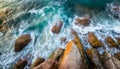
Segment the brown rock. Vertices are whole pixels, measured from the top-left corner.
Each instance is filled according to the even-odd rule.
[[[100,47],[104,46],[102,42],[99,40],[98,39],[92,32],[89,32],[88,36],[88,40],[91,45],[93,48]]]
[[[45,59],[43,58],[38,57],[33,63],[31,66],[31,69],[32,69],[37,66],[41,64],[41,63],[45,61]]]
[[[120,52],[118,52],[113,55],[116,57],[119,61],[120,59]]]
[[[86,69],[88,69],[88,68],[85,57],[85,52],[82,44],[78,36],[76,31],[72,29],[71,32],[74,38],[73,40],[77,46],[78,49],[82,57],[82,61],[83,61],[86,67]]]
[[[58,34],[60,31],[63,24],[62,20],[61,22],[60,20],[59,23],[54,25],[51,30],[52,32]]]
[[[90,18],[76,18],[75,23],[75,24],[79,24],[83,26],[88,26],[90,24],[91,20]]]
[[[66,46],[65,52],[64,53],[63,58],[60,65],[59,69],[85,69],[85,66],[83,60],[82,62],[82,58],[81,54],[80,54],[78,49],[75,43],[73,42],[75,41],[72,41],[68,42],[68,44]]]
[[[65,49],[60,48],[56,49],[50,56],[49,59],[56,60],[54,61],[59,61],[60,58],[63,54],[64,50]]]
[[[107,52],[106,52],[102,55],[104,55],[103,60],[103,64],[105,68],[106,69],[117,69],[112,59],[111,58],[111,54]]]
[[[119,46],[120,44],[120,38],[118,37],[116,37],[116,39]]]
[[[101,62],[98,56],[100,55],[97,55],[96,51],[99,52],[97,50],[93,49],[88,49],[87,48],[86,53],[92,64],[91,65],[93,66],[90,66],[94,69],[103,69],[102,64],[101,66]]]
[[[108,46],[111,47],[118,47],[117,43],[111,38],[113,37],[107,36],[109,37],[105,38],[105,40]]]
[[[29,34],[24,34],[26,35],[23,35],[17,38],[16,42],[15,40],[15,44],[14,48],[15,52],[21,51],[31,40],[31,38]]]
[[[120,61],[114,57],[112,57],[112,59],[114,63],[117,68],[118,69],[120,69]]]
[[[27,64],[27,60],[23,59],[19,59],[17,62],[17,63],[14,64],[14,69],[24,69],[24,68]]]
[[[54,61],[54,60],[49,59],[39,65],[33,68],[34,69],[58,69],[59,65],[58,62]]]

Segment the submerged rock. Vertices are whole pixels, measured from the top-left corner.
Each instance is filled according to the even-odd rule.
[[[102,42],[99,40],[98,39],[92,32],[89,32],[88,35],[88,40],[91,45],[93,48],[100,47],[104,46]]]
[[[24,68],[27,64],[28,61],[24,59],[20,59],[17,61],[18,62],[14,64],[14,69],[24,69]]]
[[[114,54],[115,57],[120,60],[120,52],[118,52]]]
[[[98,56],[96,52],[98,50],[92,49],[88,49],[87,48],[86,53],[88,57],[92,63],[93,64],[89,64],[93,66],[90,66],[94,69],[103,69],[103,65],[102,67],[101,62],[99,58],[99,54]]]
[[[39,65],[33,68],[34,69],[58,69],[59,65],[59,63],[53,60],[49,59],[48,59]]]
[[[17,40],[15,42],[14,48],[15,52],[21,51],[31,40],[31,38],[29,34],[25,34],[17,38]]]
[[[90,18],[76,18],[75,20],[75,24],[78,25],[79,24],[83,26],[88,26],[90,24],[91,20]]]
[[[63,24],[62,20],[61,22],[60,20],[59,23],[54,25],[51,30],[52,32],[58,34],[60,31]]]
[[[105,38],[105,40],[108,46],[111,47],[118,47],[117,43],[114,41],[112,37],[109,36]]]
[[[64,50],[65,49],[60,48],[56,49],[50,56],[49,59],[56,60],[54,61],[59,61],[60,58],[63,54]]]
[[[85,69],[85,65],[82,59],[82,57],[75,43],[73,42],[75,41],[71,41],[67,43],[69,44],[66,45],[66,47],[62,60],[60,64],[59,69]]]
[[[66,37],[62,37],[61,39],[61,43],[66,41]]]
[[[41,63],[45,61],[45,59],[40,57],[38,57],[33,63],[31,66],[31,69],[32,69],[37,66],[41,64]]]

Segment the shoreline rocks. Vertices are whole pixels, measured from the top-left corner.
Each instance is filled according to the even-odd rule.
[[[87,17],[78,18],[78,16],[75,20],[75,24],[77,25],[88,26],[90,24],[91,20],[90,18],[85,18]]]
[[[57,48],[49,57],[48,59],[53,59],[51,60],[59,61],[59,60],[63,54],[64,50],[65,49],[59,48]]]
[[[48,59],[39,65],[33,68],[34,69],[58,69],[59,65],[59,63],[53,60],[49,59]]]
[[[118,52],[113,55],[116,57],[119,61],[120,59],[120,52]]]
[[[32,39],[31,40],[30,34],[25,34],[21,36],[20,36],[16,39],[14,47],[14,51],[17,52],[21,51]]]
[[[27,64],[29,62],[25,59],[19,59],[14,65],[14,69],[24,69],[24,68]]]
[[[37,66],[44,62],[46,60],[44,58],[38,57],[33,63],[31,66],[31,69],[32,69]]]
[[[90,65],[92,65],[91,67],[94,69],[104,69],[101,63],[99,56],[96,52],[99,52],[97,50],[93,49],[88,49],[87,48],[86,53],[91,62]],[[92,63],[93,64],[91,64],[91,63]]]
[[[85,57],[85,53],[84,48],[80,40],[76,31],[72,29],[71,30],[71,34],[73,35],[74,39],[73,40],[75,43],[78,49],[80,54],[81,54],[82,58],[82,60],[86,66],[86,69],[88,69],[87,63]]]
[[[93,48],[102,47],[104,46],[102,42],[99,40],[98,39],[92,32],[89,32],[88,35],[88,40],[90,44]]]
[[[120,38],[119,37],[115,37],[117,41],[117,44],[120,45]]]
[[[61,61],[59,69],[85,69],[84,62],[83,62],[81,54],[80,54],[78,49],[75,43],[73,42],[75,41],[71,41],[67,43],[69,44],[66,45],[66,47],[63,57],[62,61]]]
[[[56,34],[58,34],[60,31],[63,24],[62,20],[61,22],[60,20],[58,24],[57,22],[52,28],[51,31]]]
[[[118,47],[117,43],[114,41],[112,37],[109,36],[105,38],[106,44],[107,42],[108,47],[112,48],[113,47]]]

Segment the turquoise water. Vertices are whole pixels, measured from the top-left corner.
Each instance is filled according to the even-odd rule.
[[[105,10],[109,10],[110,6],[107,7],[106,4],[109,1],[107,0],[96,0],[92,1],[88,0],[0,0],[0,11],[6,10],[10,10],[12,12],[5,16],[5,17],[7,24],[7,30],[4,35],[4,33],[2,32],[0,32],[0,51],[2,54],[0,57],[0,69],[8,69],[13,66],[11,65],[14,63],[20,58],[21,58],[28,54],[32,54],[32,61],[33,61],[38,57],[42,57],[47,59],[50,54],[58,47],[65,48],[65,43],[61,43],[60,38],[63,37],[67,37],[67,41],[73,40],[72,39],[73,37],[71,36],[70,29],[72,28],[76,30],[78,34],[81,39],[85,49],[90,47],[89,42],[85,43],[87,37],[87,33],[90,32],[90,31],[95,33],[97,37],[103,41],[105,41],[102,39],[109,35],[113,37],[113,36],[117,36],[120,37],[119,32],[120,34],[120,21],[119,19],[115,19],[109,12]],[[32,40],[21,52],[15,53],[13,47],[14,47],[14,43],[17,38],[24,34],[30,34],[32,39]],[[79,16],[83,16],[84,15],[90,15],[92,19],[92,21],[88,27],[76,26],[74,23],[74,19]],[[51,31],[52,26],[59,20],[62,20],[64,24],[63,25],[60,33],[58,34],[53,34]],[[106,47],[106,51],[107,50],[113,53],[118,51],[120,51],[116,49],[112,50]],[[100,52],[102,52],[105,50],[101,50],[100,48]],[[110,1],[112,6],[113,2],[111,1]],[[27,69],[29,69],[30,68],[26,66]],[[116,2],[116,3],[120,4],[117,2]]]

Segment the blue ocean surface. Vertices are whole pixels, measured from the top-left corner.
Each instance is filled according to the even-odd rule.
[[[90,32],[94,32],[98,38],[104,41],[103,37],[104,38],[109,35],[110,36],[120,37],[120,19],[118,19],[114,18],[109,10],[111,10],[109,9],[115,5],[113,4],[120,5],[119,0],[0,0],[0,14],[2,14],[1,12],[7,11],[10,13],[6,13],[6,14],[3,19],[0,17],[0,23],[1,25],[5,19],[5,21],[7,26],[7,30],[6,28],[5,31],[0,32],[0,52],[2,53],[0,56],[0,69],[8,69],[12,68],[13,64],[20,58],[22,58],[26,55],[28,54],[32,54],[32,58],[31,62],[32,62],[38,57],[42,57],[46,59],[47,59],[52,52],[57,48],[62,47],[60,48],[65,48],[65,43],[61,43],[60,38],[62,37],[66,37],[68,42],[69,41],[72,40],[73,36],[72,38],[70,30],[72,28],[77,31],[78,34],[81,39],[83,44],[87,33]],[[32,39],[32,40],[22,51],[17,53],[15,51],[14,53],[14,48],[15,40],[20,36],[24,34],[30,34]],[[74,22],[74,21],[76,17],[80,17],[82,16],[90,16],[92,20],[89,26],[85,27],[80,26],[80,27],[75,25]],[[61,30],[59,34],[55,34],[51,32],[51,30],[54,24],[58,22],[59,21],[63,21],[63,25]],[[108,48],[106,48],[106,50],[111,52],[112,53],[120,51],[116,49],[112,50]],[[84,48],[86,49],[91,47],[90,46],[88,42],[87,44]],[[26,66],[26,69],[29,69],[29,66]],[[100,52],[102,52],[105,50],[101,50],[100,48]]]

